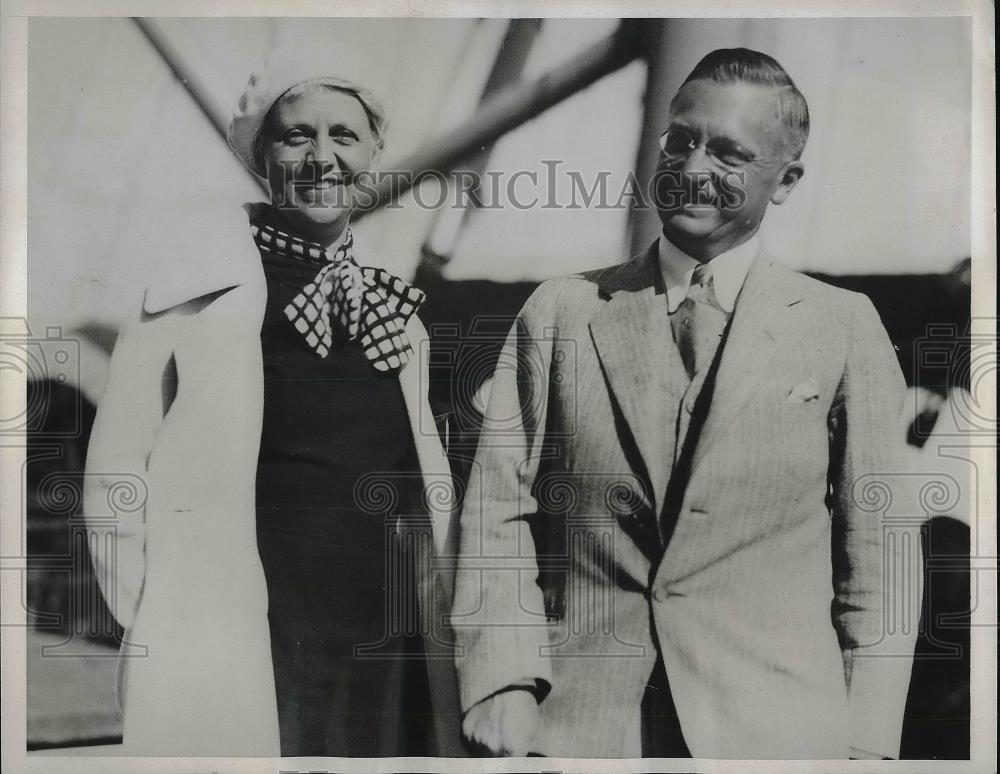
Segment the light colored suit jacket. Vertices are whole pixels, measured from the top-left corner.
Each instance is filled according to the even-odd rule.
[[[692,401],[658,278],[655,247],[623,265],[543,283],[526,303],[507,339],[496,375],[461,519],[461,545],[453,613],[463,710],[507,686],[534,682],[543,696],[537,752],[552,756],[629,757],[641,755],[640,704],[658,649],[662,654],[687,746],[696,758],[846,758],[851,747],[896,756],[920,606],[898,627],[891,604],[898,592],[894,570],[914,553],[891,533],[878,497],[880,474],[895,472],[904,384],[892,347],[871,303],[863,296],[836,289],[757,256],[738,298],[706,412]],[[676,526],[664,513],[668,490],[676,502]]]
[[[245,213],[235,207],[228,218],[184,221],[172,231],[174,241],[156,244],[160,270],[140,304],[121,328],[90,440],[85,481],[85,508],[98,580],[115,617],[127,630],[123,652],[126,751],[142,755],[278,755],[278,732],[267,618],[267,591],[256,545],[254,492],[263,410],[263,381],[260,331],[266,300],[266,281]],[[421,468],[412,475],[412,502],[430,518],[430,530],[414,537],[421,572],[418,580],[429,653],[443,650],[447,643],[430,611],[441,609],[451,581],[431,571],[432,555],[445,549],[454,507],[450,472],[427,400],[426,331],[414,315],[406,328],[417,354],[398,374]],[[441,734],[457,727],[450,663],[440,657],[432,662],[432,684]]]

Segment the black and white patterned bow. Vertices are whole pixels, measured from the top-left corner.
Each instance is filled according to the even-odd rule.
[[[284,311],[289,320],[304,337],[309,346],[322,358],[327,357],[333,344],[333,323],[338,324],[349,341],[359,341],[366,356],[378,371],[397,370],[408,362],[413,350],[405,329],[405,324],[425,299],[425,293],[382,269],[358,265],[353,258],[353,235],[348,227],[344,241],[330,254],[320,244],[292,235],[267,223],[251,223],[251,231],[259,250],[304,261],[321,267],[315,278],[298,293]]]

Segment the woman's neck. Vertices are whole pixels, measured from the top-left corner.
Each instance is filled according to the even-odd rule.
[[[349,222],[348,218],[329,223],[317,223],[296,217],[292,212],[286,212],[272,206],[271,211],[277,227],[309,241],[317,243],[326,250],[339,244],[345,237]]]

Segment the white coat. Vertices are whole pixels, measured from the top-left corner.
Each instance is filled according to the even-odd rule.
[[[169,242],[157,245],[158,275],[121,329],[91,436],[84,496],[97,575],[112,612],[126,630],[120,688],[124,709],[124,752],[136,755],[278,756],[278,726],[267,616],[267,590],[256,544],[254,495],[263,408],[263,383],[260,329],[266,302],[266,281],[245,213],[234,207],[230,217],[184,225]],[[431,533],[424,538],[419,588],[424,620],[429,627],[447,611],[448,578],[431,571],[431,555],[446,550],[453,507],[453,489],[448,465],[427,398],[427,333],[415,315],[406,328],[416,354],[398,374],[420,466],[415,499],[430,517]],[[430,659],[436,719],[443,725],[455,711],[447,659]],[[442,646],[440,636],[428,636],[429,653]]]

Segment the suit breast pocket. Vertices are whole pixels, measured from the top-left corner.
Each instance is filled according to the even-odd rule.
[[[825,465],[828,452],[828,428],[827,423],[830,406],[830,392],[821,384],[808,383],[806,379],[791,379],[774,385],[770,392],[766,410],[766,418],[762,416],[754,423],[765,437],[759,440],[774,454],[773,462],[788,474],[794,471],[814,470],[815,464]]]
[[[774,408],[779,420],[785,423],[800,424],[818,423],[825,427],[826,421],[830,407],[830,397],[821,389],[810,385],[802,386],[798,383],[790,387],[784,385],[774,397],[776,401]]]

